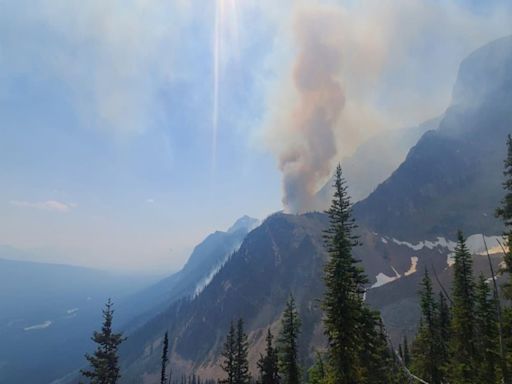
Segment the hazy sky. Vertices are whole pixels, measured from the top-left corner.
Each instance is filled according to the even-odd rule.
[[[181,266],[192,247],[209,232],[226,228],[244,213],[260,218],[282,208],[281,163],[290,152],[305,152],[303,168],[310,171],[319,161],[323,169],[332,170],[332,165],[378,131],[417,124],[442,112],[448,104],[458,65],[466,55],[488,41],[512,33],[510,1],[402,0],[390,1],[206,0],[16,0],[0,0],[0,244],[35,251],[40,259],[99,267],[167,271]],[[340,104],[327,124],[335,144],[329,156],[317,158],[318,144],[311,146],[315,123],[298,123],[296,110],[311,103],[311,91],[323,94],[314,103],[333,103],[330,92],[339,88]],[[326,176],[315,172],[314,189]]]

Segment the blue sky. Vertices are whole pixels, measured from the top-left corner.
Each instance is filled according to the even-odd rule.
[[[335,80],[343,88],[347,102],[339,120],[331,127],[337,142],[337,153],[326,161],[327,169],[378,131],[416,124],[443,111],[448,102],[458,63],[466,54],[489,40],[510,33],[510,6],[504,1],[486,3],[485,9],[476,2],[448,1],[391,1],[384,11],[378,1],[281,1],[251,0],[97,1],[41,0],[0,2],[0,243],[34,251],[39,259],[105,268],[169,271],[181,266],[192,247],[210,231],[227,228],[244,213],[261,218],[282,208],[281,174],[277,166],[283,150],[290,149],[290,141],[307,147],[307,138],[290,128],[289,119],[302,96],[294,89],[292,76],[301,56],[301,42],[296,36],[297,18],[304,17],[322,23],[323,14],[333,15],[336,50],[344,56]],[[217,26],[220,39],[218,55],[218,124],[215,151],[213,147],[214,47],[216,6],[223,4],[223,22]]]

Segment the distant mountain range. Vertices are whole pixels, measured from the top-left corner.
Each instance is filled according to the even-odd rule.
[[[455,231],[460,228],[470,235],[469,243],[475,258],[475,270],[488,273],[487,259],[480,255],[484,252],[482,234],[486,234],[495,266],[500,260],[497,239],[502,227],[493,215],[503,193],[501,186],[506,135],[512,130],[512,36],[491,43],[474,52],[461,64],[458,78],[454,88],[452,104],[441,118],[433,121],[410,151],[401,165],[366,198],[355,205],[354,212],[359,224],[363,246],[356,249],[356,256],[361,260],[370,279],[367,301],[381,311],[393,340],[414,332],[419,313],[416,294],[422,270],[426,267],[435,270],[440,281],[449,286]],[[194,372],[206,377],[218,377],[221,345],[230,320],[245,317],[251,346],[250,357],[252,370],[263,346],[264,333],[267,327],[277,330],[280,315],[289,292],[295,295],[303,322],[301,338],[301,359],[307,364],[314,350],[324,345],[319,304],[323,289],[322,274],[325,257],[322,241],[322,232],[328,220],[324,214],[287,215],[279,213],[271,216],[246,236],[239,250],[235,252],[204,289],[192,299],[175,303],[132,333],[123,350],[124,383],[155,383],[157,378],[162,335],[169,330],[174,372]]]
[[[469,237],[468,244],[474,256],[476,272],[489,273],[482,236],[485,235],[494,265],[498,265],[501,257],[497,240],[502,229],[493,213],[503,195],[501,186],[506,134],[512,132],[512,37],[506,37],[480,48],[462,62],[453,93],[452,103],[442,116],[410,130],[407,137],[390,136],[387,142],[381,138],[362,146],[346,164],[348,182],[358,180],[365,186],[354,192],[362,198],[370,192],[368,185],[380,183],[374,191],[354,206],[354,213],[360,226],[358,232],[364,246],[355,248],[355,256],[362,261],[370,281],[366,297],[367,303],[380,310],[393,341],[414,333],[419,316],[417,290],[422,271],[427,266],[449,288],[456,229],[463,229]],[[255,371],[255,362],[263,348],[266,328],[278,331],[281,313],[290,292],[295,296],[303,324],[300,339],[300,358],[305,365],[309,364],[314,351],[325,346],[319,302],[323,292],[323,267],[327,258],[323,245],[323,233],[329,219],[322,212],[296,215],[276,213],[260,223],[245,216],[226,232],[215,232],[197,246],[182,270],[146,288],[118,300],[116,322],[129,335],[121,350],[123,384],[158,383],[162,336],[168,330],[170,338],[171,364],[175,374],[194,372],[206,378],[218,378],[221,346],[230,321],[243,316],[249,334],[251,370]],[[76,383],[76,372],[83,360],[77,360],[90,346],[87,339],[82,345],[75,343],[74,356],[66,348],[50,356],[63,365],[51,368],[41,379],[20,369],[17,377],[7,359],[13,356],[21,358],[22,348],[13,354],[0,355],[0,377],[7,372],[11,375],[8,382],[49,383],[45,378],[64,376],[64,367],[70,373],[58,383]],[[39,334],[41,346],[51,341],[56,315],[39,316],[45,310],[37,307],[33,320],[24,322],[1,344],[19,343],[16,334]],[[65,316],[80,315],[84,305],[65,302],[56,313]],[[95,316],[88,318],[77,338],[99,325],[99,309]],[[396,158],[386,164],[378,160],[396,149]],[[44,370],[43,364],[47,359],[33,364],[31,371]],[[11,295],[13,300],[30,300]]]
[[[29,252],[6,246],[0,248],[0,384],[28,382],[36,384],[47,384],[53,382],[76,382],[78,368],[85,364],[84,353],[92,349],[91,334],[101,325],[101,310],[108,296],[114,300],[117,327],[128,333],[138,328],[181,299],[194,297],[200,293],[216,273],[239,247],[248,233],[259,224],[258,220],[245,216],[238,220],[226,231],[217,231],[209,235],[195,248],[186,264],[179,272],[159,281],[152,278],[106,272],[92,269],[55,264],[31,262],[36,256]]]
[[[246,216],[239,219],[225,232],[217,231],[209,235],[198,245],[194,249],[188,260],[182,269],[174,274],[141,291],[119,303],[117,310],[118,319],[125,329],[135,329],[149,319],[165,309],[173,303],[181,299],[195,296],[208,284],[215,274],[224,264],[232,253],[238,249],[246,235],[259,224],[259,220]]]
[[[132,294],[154,281],[152,278],[113,273],[85,268],[36,262],[0,259],[0,384],[7,384],[28,382],[33,383],[49,383],[54,379],[65,374],[83,359],[83,351],[91,348],[90,336],[101,319],[101,308],[108,297],[112,297],[116,301],[127,295]],[[29,253],[3,247],[1,251],[2,257],[18,257],[22,254],[29,257]]]

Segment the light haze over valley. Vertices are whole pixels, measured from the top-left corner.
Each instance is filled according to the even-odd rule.
[[[90,0],[0,1],[0,384],[68,384],[82,382],[113,384],[372,384],[377,383],[512,384],[512,247],[512,3],[507,0],[478,1],[470,0],[277,0]]]

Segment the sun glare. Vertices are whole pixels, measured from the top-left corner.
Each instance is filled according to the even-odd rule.
[[[239,52],[238,37],[238,9],[236,0],[216,0],[213,41],[213,55],[212,59],[213,67],[213,94],[212,117],[212,173],[215,172],[217,157],[218,136],[221,92],[221,86],[224,66],[226,61],[233,56],[238,57]]]

